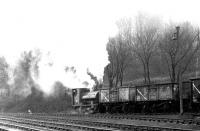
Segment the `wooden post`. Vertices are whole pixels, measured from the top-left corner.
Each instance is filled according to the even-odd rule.
[[[179,78],[179,94],[180,108],[180,115],[184,114],[183,113],[183,105],[182,92],[182,75],[180,75]]]
[[[180,115],[184,114],[183,113],[183,105],[182,92],[182,75],[180,72],[179,77],[179,95],[180,109]],[[174,40],[177,40],[177,44],[179,44],[179,34],[180,26],[177,26],[176,29],[176,36]]]

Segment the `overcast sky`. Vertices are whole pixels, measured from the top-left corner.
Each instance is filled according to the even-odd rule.
[[[139,12],[145,12],[154,15],[159,15],[165,22],[172,21],[178,22],[188,20],[195,24],[200,24],[200,9],[198,0],[189,0],[187,1],[181,0],[120,0],[62,0],[19,0],[0,0],[0,55],[5,57],[9,63],[14,64],[22,51],[38,48],[45,54],[50,52],[50,56],[45,55],[41,67],[41,78],[40,82],[44,85],[58,79],[73,87],[81,86],[80,83],[85,80],[90,80],[86,75],[86,68],[90,68],[88,69],[100,78],[102,75],[104,66],[108,63],[106,49],[106,45],[109,36],[112,36],[118,31],[115,24],[118,19],[125,17],[133,17]],[[76,76],[72,75],[73,74],[66,76],[63,69],[66,65],[76,67],[78,72]],[[48,61],[52,61],[55,65],[52,67],[44,66]]]

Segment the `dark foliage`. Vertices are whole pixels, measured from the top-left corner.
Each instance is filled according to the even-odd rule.
[[[65,92],[63,92],[63,87],[61,86],[57,86],[56,89],[59,93],[60,91],[59,95],[54,93],[54,94],[48,96],[44,96],[44,93],[38,89],[34,87],[31,87],[31,92],[33,92],[24,99],[15,101],[15,97],[14,96],[12,100],[10,100],[5,107],[4,111],[11,112],[28,112],[28,110],[32,110],[31,111],[36,113],[47,112],[45,113],[54,112],[59,112],[66,111],[71,109],[71,95],[69,94],[69,90]]]

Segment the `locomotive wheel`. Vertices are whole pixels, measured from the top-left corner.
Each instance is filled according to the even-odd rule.
[[[105,113],[106,111],[106,107],[102,105],[99,105],[99,112],[101,113]]]

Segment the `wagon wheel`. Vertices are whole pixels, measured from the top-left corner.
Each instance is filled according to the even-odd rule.
[[[133,105],[132,104],[129,108],[129,112],[134,113],[135,111],[135,106]]]
[[[124,104],[122,108],[123,113],[128,113],[129,111],[129,105],[128,104]]]
[[[144,104],[142,107],[141,113],[145,113],[145,108],[146,108]]]
[[[163,111],[167,113],[168,112],[170,111],[170,106],[168,102],[166,103],[165,103],[163,107]]]
[[[156,109],[156,104],[154,102],[154,105],[153,103],[151,107],[150,105],[150,112],[152,113],[156,113],[157,112]]]
[[[111,105],[107,105],[106,108],[106,112],[111,113],[112,113],[112,106]]]
[[[145,104],[142,106],[142,111],[140,112],[144,113],[148,113],[149,112],[148,109],[149,111],[149,106]]]

